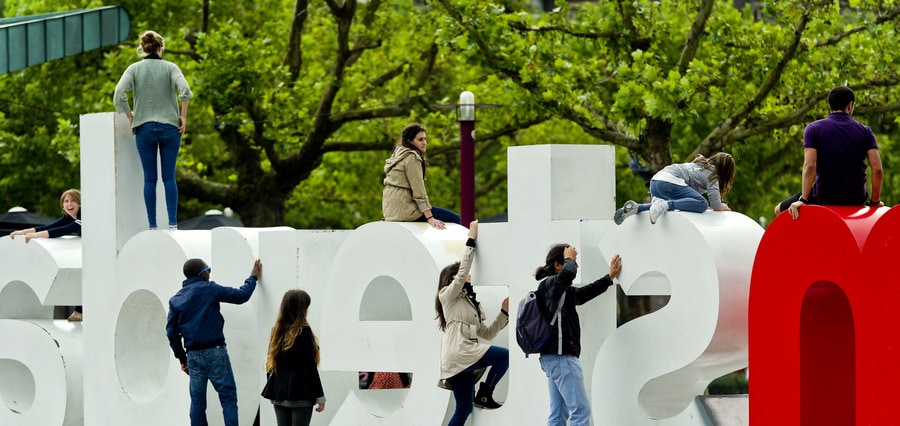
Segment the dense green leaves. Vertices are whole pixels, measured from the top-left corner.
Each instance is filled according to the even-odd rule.
[[[600,1],[562,7],[551,13],[533,15],[524,4],[507,2],[502,7],[476,0],[440,1],[456,31],[477,49],[466,50],[470,59],[509,78],[533,108],[578,125],[598,143],[610,143],[636,155],[655,171],[672,162],[689,160],[697,153],[709,154],[723,149],[734,154],[738,161],[737,182],[729,200],[733,207],[753,217],[771,216],[772,205],[799,188],[802,132],[804,125],[829,113],[824,98],[830,88],[846,83],[854,88],[860,100],[856,118],[873,126],[879,138],[888,176],[894,155],[888,150],[891,128],[883,125],[897,115],[897,75],[890,47],[897,44],[898,5],[881,2],[855,2],[852,9],[831,3],[765,2],[757,13],[736,10],[730,2],[709,0],[678,2],[639,1],[629,2]],[[631,185],[620,171],[619,199],[644,197],[647,189]],[[885,198],[892,200],[900,191],[887,185]],[[619,155],[623,170],[629,155]]]
[[[159,1],[152,4],[126,0],[121,5],[131,12],[134,37],[147,28],[166,36],[165,58],[180,65],[195,93],[178,167],[184,219],[209,208],[233,207],[247,224],[305,227],[353,227],[380,218],[382,166],[400,130],[407,122],[420,121],[429,129],[428,191],[435,205],[458,210],[458,129],[453,114],[432,105],[457,103],[460,91],[471,90],[479,103],[501,104],[502,108],[479,111],[477,179],[479,217],[504,212],[506,203],[506,147],[514,145],[545,143],[607,143],[617,146],[617,194],[620,200],[645,197],[647,188],[627,167],[632,155],[655,170],[669,163],[725,149],[738,160],[737,181],[728,202],[751,217],[770,217],[773,204],[799,188],[802,131],[805,124],[828,113],[823,97],[832,86],[848,83],[858,92],[856,117],[876,130],[886,171],[884,199],[893,204],[900,192],[890,168],[895,162],[893,134],[898,125],[898,81],[893,50],[900,38],[896,29],[900,6],[891,2],[854,1],[851,9],[834,3],[762,2],[761,10],[736,10],[729,1],[596,1],[537,14],[527,0],[353,1]],[[54,216],[60,191],[78,185],[79,161],[78,120],[80,114],[112,110],[112,91],[123,69],[138,59],[134,42],[82,54],[0,77],[0,194],[6,208],[19,204]],[[13,16],[99,6],[99,2],[67,0],[6,0],[4,15]]]

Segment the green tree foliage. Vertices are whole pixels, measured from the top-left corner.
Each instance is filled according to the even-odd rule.
[[[900,3],[852,1],[842,7],[839,2],[793,1],[764,3],[758,20],[748,10],[736,10],[730,1],[589,1],[572,7],[560,0],[554,13],[532,14],[525,1],[440,0],[448,41],[465,48],[470,63],[496,70],[516,85],[529,104],[554,117],[574,122],[597,142],[613,144],[636,156],[656,171],[671,163],[724,150],[735,154],[738,170],[731,206],[752,216],[771,216],[774,203],[799,189],[802,131],[806,124],[830,112],[824,100],[830,88],[847,83],[858,93],[856,117],[877,131],[888,176],[894,155],[889,151],[898,108],[898,79],[891,47],[899,41],[896,27],[900,18]],[[628,177],[618,191],[619,198],[642,198],[647,192]],[[894,199],[900,192],[888,179],[883,198]]]
[[[137,60],[137,35],[150,28],[166,37],[165,59],[179,64],[195,92],[179,159],[178,178],[182,218],[210,207],[232,207],[247,225],[261,226],[286,224],[298,227],[350,227],[381,218],[380,203],[383,160],[388,157],[399,132],[409,121],[420,121],[429,128],[429,185],[435,204],[458,209],[457,128],[451,113],[433,108],[435,103],[454,103],[461,90],[473,90],[481,95],[506,94],[496,78],[464,63],[456,63],[451,46],[438,44],[438,16],[432,8],[406,1],[334,1],[310,2],[305,0],[193,2],[160,1],[149,7],[143,2],[125,0],[121,5],[131,12],[135,42],[59,60],[0,77],[4,92],[23,95],[0,105],[0,112],[7,117],[0,129],[12,136],[3,140],[0,189],[9,202],[48,212],[61,189],[78,185],[78,115],[113,110],[111,97],[117,80],[127,66]],[[479,157],[479,180],[488,179],[494,193],[505,190],[499,183],[506,172],[495,161],[516,134],[514,130],[545,121],[534,114],[526,114],[481,127],[487,132]],[[92,1],[8,1],[6,15],[24,15],[98,6]],[[506,196],[494,197],[483,191],[488,206],[502,211]],[[9,172],[29,165],[33,167],[15,174]],[[33,180],[41,185],[22,185]]]
[[[131,12],[134,42],[54,61],[0,77],[0,197],[7,206],[20,205],[52,216],[58,212],[58,193],[79,183],[79,149],[78,115],[113,110],[111,95],[121,72],[136,59],[137,34],[149,28],[167,37],[164,58],[180,65],[195,92],[178,166],[182,219],[214,207],[232,207],[249,226],[288,225],[300,228],[354,227],[380,218],[382,165],[403,125],[416,120],[429,128],[428,191],[435,205],[458,210],[458,130],[452,114],[433,105],[457,103],[460,91],[472,90],[478,102],[499,104],[502,108],[479,110],[476,175],[478,217],[501,213],[506,209],[506,147],[514,145],[545,143],[609,143],[617,146],[617,193],[619,200],[644,198],[647,187],[626,167],[632,156],[656,170],[671,162],[690,160],[696,153],[731,152],[738,160],[738,180],[728,200],[732,207],[753,217],[770,216],[773,204],[799,188],[802,131],[805,124],[828,113],[823,97],[832,86],[847,83],[858,92],[857,118],[876,129],[886,170],[884,199],[892,203],[900,192],[892,170],[897,81],[893,57],[899,6],[893,2],[766,2],[759,14],[734,9],[730,1],[596,1],[570,7],[563,1],[555,12],[536,14],[525,0],[342,1],[272,0],[249,2],[234,0],[185,2],[124,0],[120,4]],[[100,6],[102,2],[82,0],[5,0],[3,16],[18,16]]]

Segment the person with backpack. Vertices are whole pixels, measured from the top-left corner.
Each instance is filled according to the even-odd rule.
[[[440,274],[435,304],[439,327],[442,331],[440,378],[442,383],[449,386],[453,393],[456,402],[455,411],[447,426],[464,425],[473,408],[473,395],[475,407],[489,409],[498,408],[502,405],[493,400],[493,390],[508,369],[509,364],[508,349],[479,342],[479,338],[491,340],[508,324],[508,297],[502,302],[501,311],[489,326],[484,323],[486,318],[473,289],[469,272],[475,253],[475,240],[477,233],[477,221],[471,221],[463,259],[444,268]],[[476,370],[491,367],[484,381],[475,395]]]
[[[579,287],[572,286],[578,267],[576,260],[578,252],[575,247],[564,244],[558,244],[551,247],[547,255],[545,265],[538,267],[535,273],[535,278],[540,281],[537,292],[546,310],[548,323],[552,314],[556,312],[561,298],[563,305],[560,311],[560,327],[551,327],[552,335],[547,343],[540,351],[540,365],[548,378],[550,394],[550,412],[547,425],[565,425],[568,418],[570,426],[590,426],[590,404],[584,384],[582,368],[579,359],[581,350],[580,341],[580,324],[576,306],[581,305],[604,293],[612,284],[621,271],[621,257],[616,253],[610,264],[609,274],[589,284]]]

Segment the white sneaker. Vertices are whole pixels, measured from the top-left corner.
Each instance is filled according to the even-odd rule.
[[[655,198],[652,202],[649,211],[650,220],[652,224],[655,224],[659,218],[665,214],[668,209],[668,201],[660,198]]]
[[[619,225],[628,217],[635,214],[638,209],[638,205],[635,201],[629,200],[625,202],[622,208],[616,211],[614,215],[614,222]]]

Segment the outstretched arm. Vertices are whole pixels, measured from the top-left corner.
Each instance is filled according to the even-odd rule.
[[[881,189],[882,187],[883,173],[880,155],[877,149],[870,149],[867,153],[868,162],[871,170],[871,177],[872,181],[871,184],[872,190],[870,196],[870,205],[884,205],[880,198]]]
[[[438,296],[439,300],[443,304],[456,297],[462,289],[468,278],[469,272],[474,258],[475,250],[475,240],[477,236],[477,220],[471,222],[468,234],[469,239],[466,243],[466,247],[465,252],[461,261],[459,270],[457,274],[449,285],[441,290]]]
[[[36,228],[29,228],[27,229],[14,231],[9,234],[10,238],[14,239],[16,235],[25,235],[36,232]]]
[[[811,190],[815,181],[817,158],[817,150],[814,148],[804,148],[804,162],[802,174],[802,179],[801,200],[808,200],[811,195]],[[790,205],[789,211],[793,219],[797,219],[799,216],[799,208],[806,202],[798,200]]]
[[[261,262],[258,258],[254,263],[251,274],[240,288],[236,288],[225,286],[217,286],[219,291],[218,295],[218,299],[223,302],[235,304],[242,304],[249,300],[256,286],[258,281],[261,277],[262,271],[262,266]]]
[[[583,304],[604,293],[610,287],[614,284],[613,280],[620,274],[622,267],[621,258],[617,253],[611,260],[610,265],[609,274],[594,282],[584,286],[575,288],[575,304],[579,305]]]

